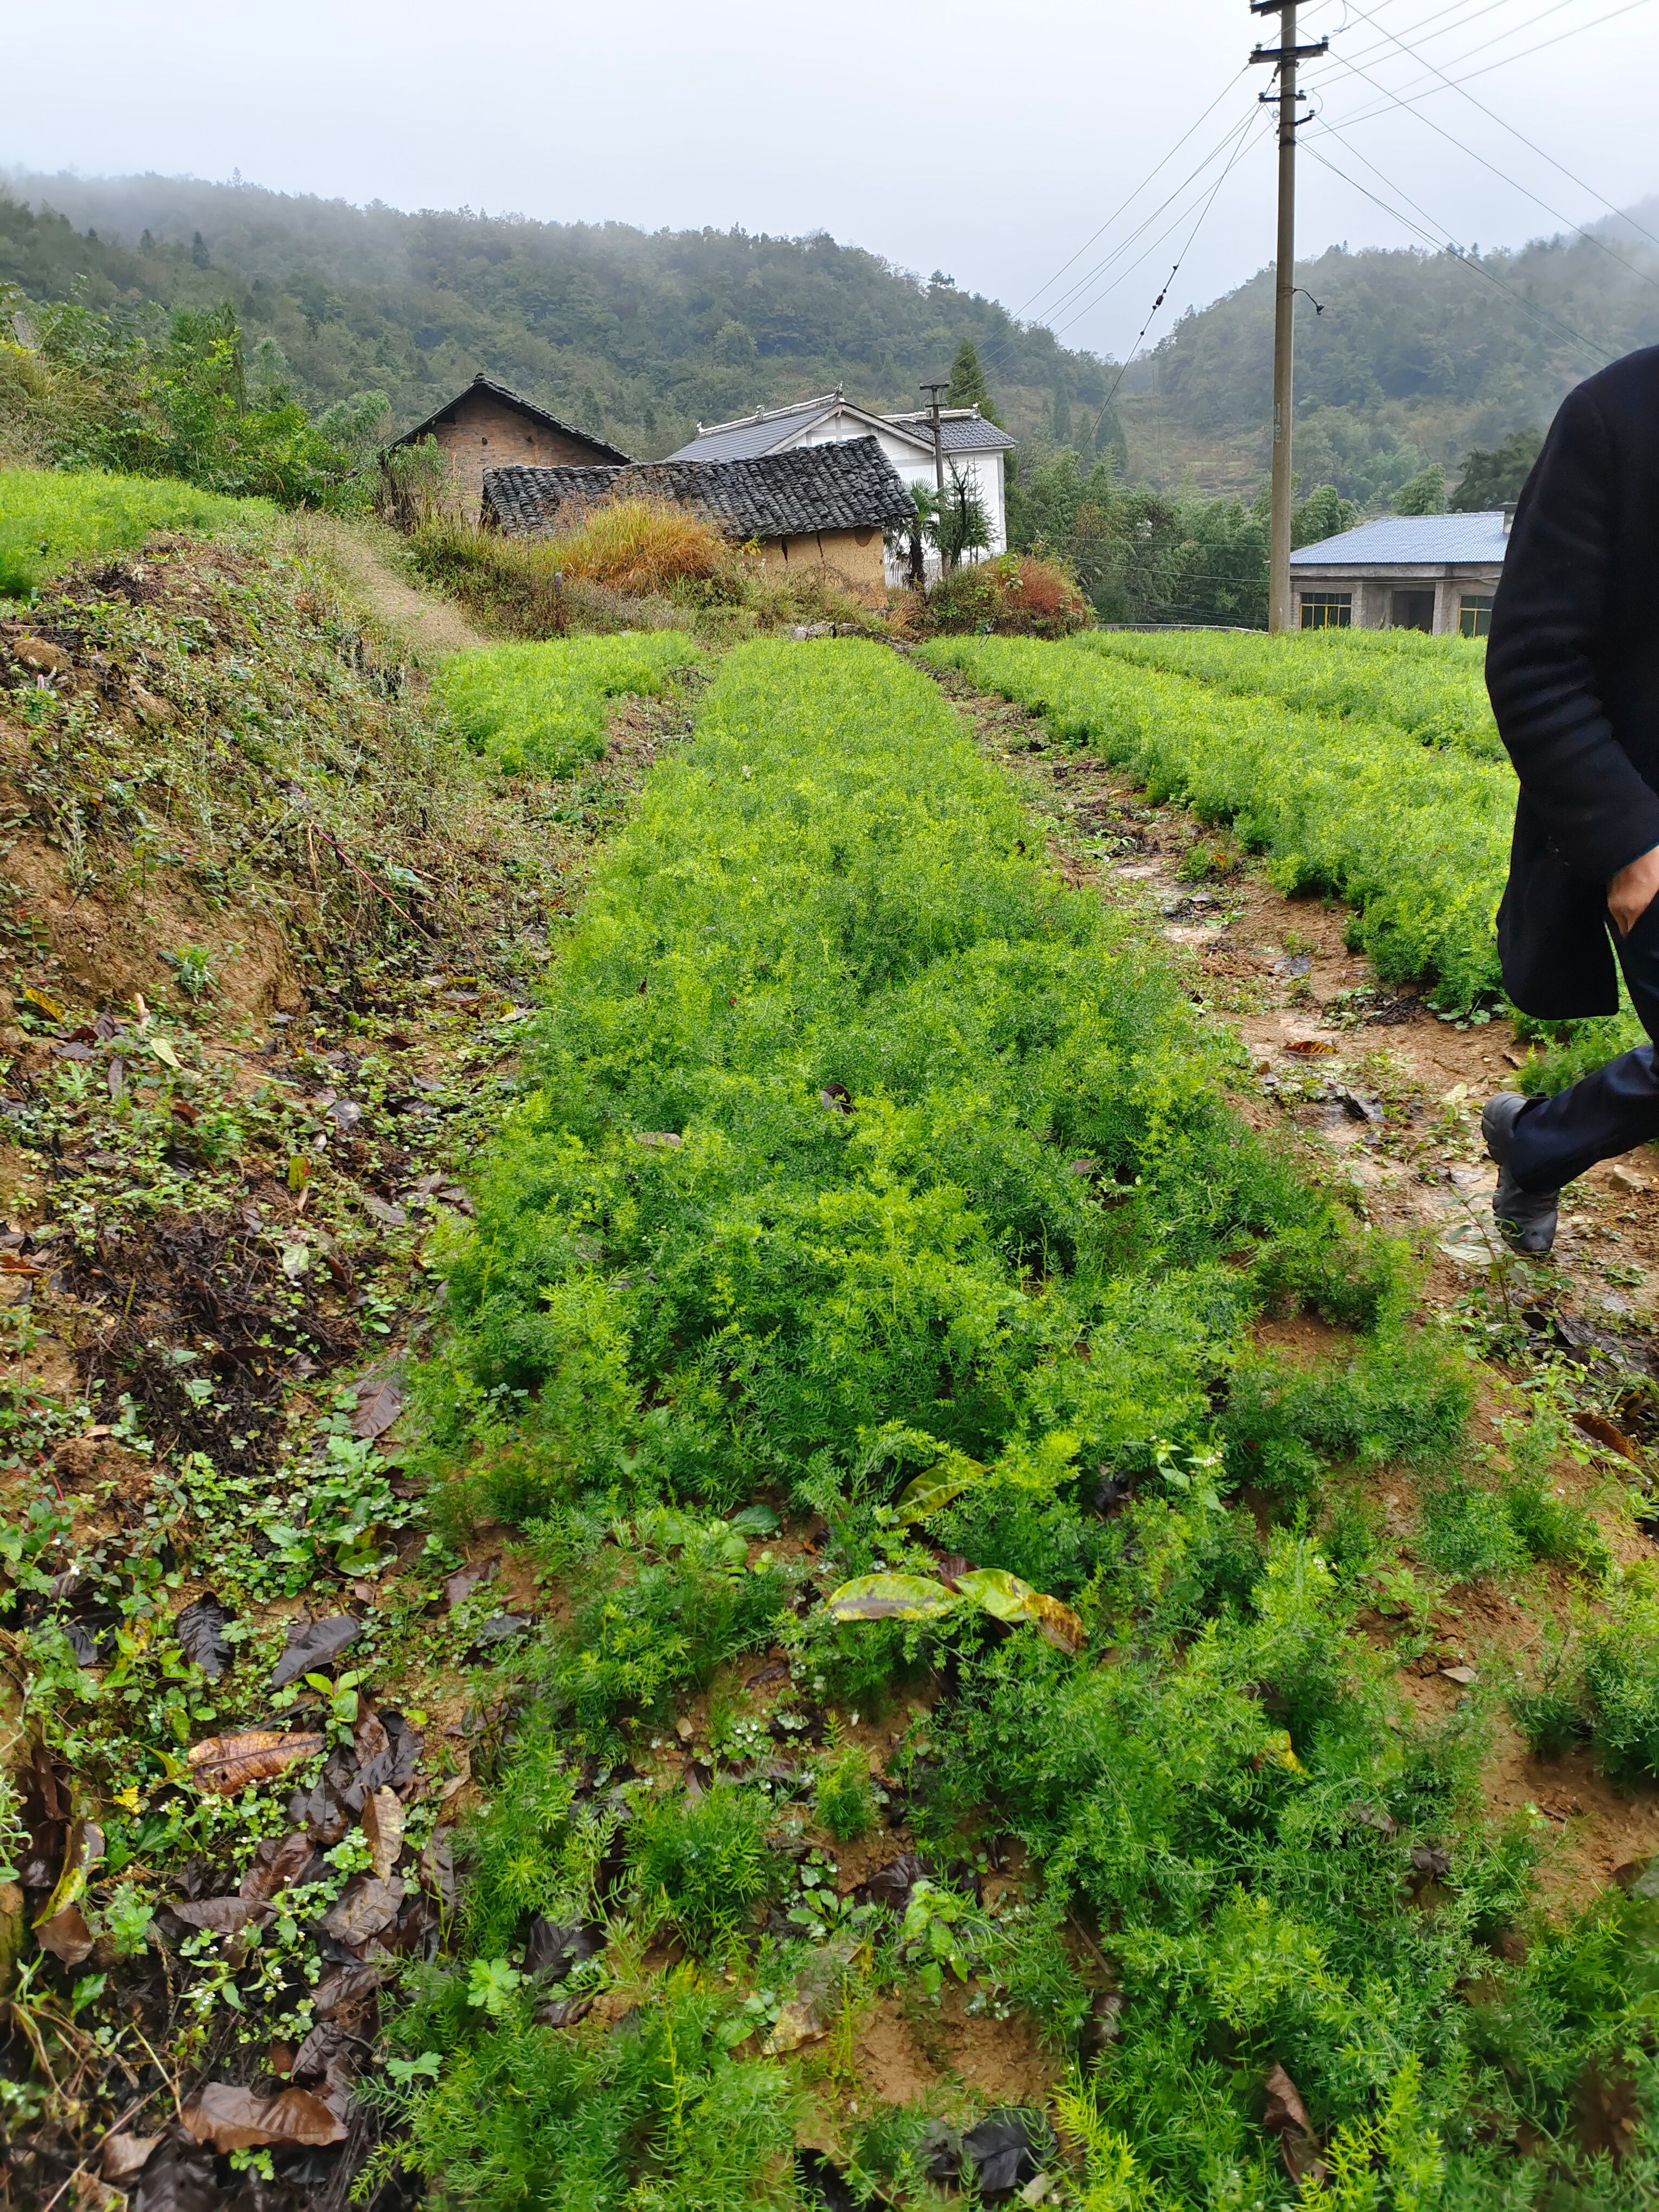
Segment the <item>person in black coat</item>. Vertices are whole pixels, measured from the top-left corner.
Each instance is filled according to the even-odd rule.
[[[1579,386],[1564,400],[1517,504],[1492,619],[1486,675],[1499,732],[1521,781],[1509,878],[1498,919],[1504,984],[1523,1012],[1553,1020],[1613,1013],[1619,1006],[1618,969],[1649,1037],[1659,1038],[1659,346],[1629,355]],[[1486,1106],[1482,1130],[1500,1171],[1493,1212],[1507,1237],[1525,1252],[1547,1252],[1554,1237],[1559,1189],[1598,1161],[1659,1136],[1659,1065],[1649,1043],[1623,1054],[1548,1100],[1501,1092]]]

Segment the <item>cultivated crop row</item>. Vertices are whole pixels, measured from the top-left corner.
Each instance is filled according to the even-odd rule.
[[[1227,1062],[1158,951],[1030,854],[1022,816],[934,689],[874,647],[748,646],[722,665],[687,751],[659,765],[577,921],[532,1060],[535,1085],[480,1167],[476,1227],[450,1269],[453,1341],[422,1383],[449,1511],[516,1523],[573,1593],[473,1850],[464,1952],[402,2022],[410,2160],[492,2208],[526,2202],[739,2206],[776,2201],[804,2095],[817,2095],[859,2191],[915,2203],[927,2159],[975,2155],[920,2109],[855,2112],[828,2027],[883,1997],[1024,2008],[1060,2051],[1098,2057],[1060,2108],[1102,2204],[1284,2203],[1318,2149],[1379,2203],[1487,2202],[1516,2139],[1564,2125],[1577,2067],[1623,2001],[1566,1938],[1509,1967],[1491,1949],[1528,1896],[1527,1849],[1481,1833],[1473,1736],[1418,1737],[1353,1623],[1372,1538],[1314,1539],[1332,1464],[1419,1459],[1507,1528],[1521,1509],[1451,1475],[1466,1405],[1462,1376],[1404,1328],[1395,1262],[1249,1136],[1223,1103]],[[933,1662],[943,1693],[886,1764],[887,1806],[872,1803],[864,1752],[823,1737],[825,1715],[878,1711]],[[1353,1330],[1346,1359],[1292,1370],[1250,1350],[1249,1323],[1267,1299],[1310,1302]],[[1024,1903],[993,1908],[946,1869],[1003,1838],[1028,1854]],[[913,1852],[867,1894],[836,1878],[834,1851],[886,1819]],[[769,1644],[787,1654],[757,1712],[724,1662]],[[702,1688],[689,1773],[655,1756]],[[1516,2023],[1496,2039],[1460,1995],[1479,1978]],[[668,1933],[690,1964],[653,1980],[644,1943]],[[1011,2172],[1055,2156],[1019,2122]],[[1290,2080],[1295,2112],[1263,2114],[1264,2074]],[[1246,1481],[1276,1524],[1267,1536],[1231,1496]]]
[[[440,665],[434,686],[467,740],[508,775],[529,773],[552,779],[566,778],[604,751],[607,704],[623,695],[659,696],[678,674],[702,664],[702,650],[686,633],[671,630],[589,636],[545,643],[502,645],[449,654]]]
[[[1504,757],[1485,688],[1483,642],[1403,631],[1332,630],[1279,635],[1195,630],[1087,633],[1079,642],[1084,648],[1136,664],[1193,677],[1231,694],[1274,698],[1294,708],[1402,729],[1425,744],[1454,748],[1498,762]]]
[[[1511,771],[1457,750],[1431,749],[1398,726],[1301,712],[1259,697],[1235,696],[1191,678],[1139,665],[1091,640],[1054,643],[975,637],[937,641],[922,649],[924,657],[1045,716],[1054,731],[1133,770],[1156,798],[1177,797],[1206,819],[1232,821],[1243,840],[1270,855],[1270,878],[1282,891],[1330,890],[1353,902],[1351,942],[1370,954],[1384,979],[1434,978],[1436,1005],[1461,1011],[1499,986],[1493,922],[1507,866],[1516,788]]]

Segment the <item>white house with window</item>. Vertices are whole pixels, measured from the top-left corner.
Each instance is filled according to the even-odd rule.
[[[1291,583],[1303,629],[1326,628],[1411,629],[1437,635],[1486,635],[1514,512],[1512,505],[1492,512],[1384,517],[1291,552]]]
[[[747,459],[811,446],[874,436],[902,483],[933,488],[936,479],[932,415],[927,410],[882,416],[854,405],[838,392],[714,426],[699,425],[697,436],[665,458],[669,461],[714,462]],[[992,558],[1006,550],[1006,457],[1017,442],[975,407],[940,410],[940,444],[947,487],[954,473],[966,478],[978,493],[989,524],[990,545],[969,559]],[[886,564],[889,586],[904,581],[904,562],[890,553]],[[937,574],[937,556],[928,555],[929,574]]]

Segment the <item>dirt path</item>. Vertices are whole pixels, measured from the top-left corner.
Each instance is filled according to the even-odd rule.
[[[1413,991],[1390,991],[1344,942],[1350,911],[1340,902],[1281,895],[1232,838],[1172,804],[1153,808],[1130,777],[1088,754],[1049,743],[1039,719],[949,674],[941,685],[973,720],[981,748],[1016,780],[1066,879],[1133,913],[1190,967],[1192,995],[1248,1048],[1232,1102],[1251,1125],[1287,1133],[1314,1174],[1346,1185],[1369,1225],[1407,1238],[1425,1262],[1422,1310],[1449,1319],[1484,1351],[1505,1317],[1524,1314],[1555,1401],[1576,1421],[1581,1444],[1553,1465],[1555,1487],[1590,1508],[1613,1559],[1626,1568],[1655,1558],[1655,1540],[1634,1518],[1631,1488],[1650,1480],[1659,1440],[1659,1365],[1652,1335],[1659,1296],[1659,1177],[1649,1147],[1596,1168],[1567,1193],[1554,1255],[1525,1263],[1498,1248],[1489,1210],[1494,1173],[1479,1135],[1480,1108],[1492,1091],[1511,1085],[1528,1053],[1506,1020],[1468,1024],[1440,1020]],[[1426,1624],[1430,1656],[1402,1665],[1401,1685],[1425,1719],[1449,1720],[1466,1692],[1441,1670],[1443,1659],[1474,1663],[1492,1729],[1483,1789],[1491,1817],[1525,1820],[1545,1836],[1544,1893],[1559,1904],[1584,1903],[1629,1862],[1659,1850],[1659,1790],[1613,1790],[1586,1751],[1546,1762],[1533,1759],[1492,1692],[1539,1662],[1547,1629],[1566,1626],[1586,1588],[1560,1567],[1535,1567],[1515,1583],[1443,1586]],[[1525,1352],[1480,1364],[1469,1458],[1503,1442],[1502,1422],[1530,1418],[1537,1369]],[[1389,1468],[1368,1484],[1402,1559],[1413,1567],[1419,1499],[1413,1480]],[[1264,1332],[1293,1355],[1317,1329],[1268,1323]],[[1376,1641],[1393,1652],[1396,1628],[1379,1619]]]
[[[323,564],[369,623],[419,659],[483,646],[490,641],[471,625],[453,601],[422,593],[410,584],[393,566],[397,539],[378,524],[349,522],[333,516],[306,513],[294,517],[293,528],[297,550]]]

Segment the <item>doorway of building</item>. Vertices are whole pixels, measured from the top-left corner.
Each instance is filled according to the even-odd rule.
[[[1435,594],[1432,589],[1415,589],[1400,588],[1393,591],[1391,598],[1390,627],[1432,633],[1434,626]]]

